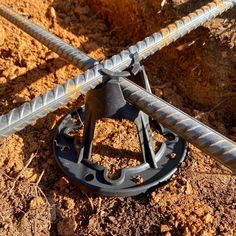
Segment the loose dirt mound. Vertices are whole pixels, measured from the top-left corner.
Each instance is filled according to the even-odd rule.
[[[4,140],[0,145],[0,235],[172,235],[236,235],[236,194],[235,190],[236,178],[230,172],[190,144],[187,159],[176,174],[167,185],[152,189],[149,193],[134,198],[116,198],[100,197],[84,193],[65,178],[54,160],[52,149],[52,140],[56,127],[61,119],[70,111],[83,103],[82,98],[63,107],[20,132]],[[219,131],[231,139],[236,140],[235,87],[236,62],[235,57],[236,47],[235,8],[207,24],[145,61],[146,68],[155,94],[159,96]],[[96,59],[106,58],[120,51],[129,45],[191,11],[207,1],[180,0],[166,1],[125,1],[47,0],[23,1],[2,0],[8,5]],[[27,101],[64,82],[82,71],[66,63],[39,43],[0,17],[0,114],[3,114]],[[114,146],[114,138],[109,139],[109,132],[104,129],[104,137],[108,137],[106,145]],[[125,135],[125,130],[130,128],[128,123],[120,126],[116,124],[118,131]],[[136,147],[138,143],[130,143],[126,140],[125,147]]]

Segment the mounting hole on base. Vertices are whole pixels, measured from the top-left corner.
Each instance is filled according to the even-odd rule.
[[[93,174],[89,174],[85,176],[85,180],[89,182],[93,180],[94,179],[94,175]]]

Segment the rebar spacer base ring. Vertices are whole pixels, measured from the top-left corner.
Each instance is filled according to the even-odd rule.
[[[180,164],[184,161],[187,149],[187,143],[181,138],[161,125],[156,123],[157,126],[161,133],[166,137],[171,136],[171,140],[166,140],[155,154],[154,158],[157,166],[157,168],[153,167],[150,163],[147,162],[135,167],[122,169],[120,178],[116,180],[112,180],[108,178],[108,170],[103,166],[95,164],[88,159],[83,159],[78,161],[79,157],[79,152],[76,146],[76,138],[69,135],[70,132],[82,129],[85,115],[85,111],[84,107],[80,107],[65,117],[65,118],[59,126],[53,144],[54,152],[57,162],[66,175],[82,188],[84,190],[95,192],[102,195],[111,196],[134,196],[145,192],[152,187],[167,181],[177,170]],[[142,178],[142,183],[137,183],[137,178]],[[77,120],[75,123],[75,116]],[[175,156],[173,157],[173,152]]]

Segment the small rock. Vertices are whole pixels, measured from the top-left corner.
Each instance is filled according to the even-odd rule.
[[[50,9],[49,14],[51,18],[55,19],[56,17],[56,12],[54,8],[52,7],[50,7]]]
[[[206,224],[208,223],[212,223],[213,222],[213,218],[212,215],[208,213],[208,214],[204,216],[204,220]]]
[[[155,88],[153,90],[155,95],[159,97],[162,97],[163,95],[163,91],[157,87],[153,87]]]
[[[96,163],[99,163],[101,160],[101,156],[97,154],[95,154],[92,156],[92,160]]]
[[[59,56],[57,54],[51,51],[48,51],[47,53],[46,51],[45,60],[51,60],[56,58]]]
[[[25,67],[18,67],[17,69],[16,67],[15,74],[17,76],[21,76],[25,74],[27,70],[27,68]]]
[[[24,228],[29,227],[31,224],[27,217],[25,216],[27,215],[24,215],[21,220],[21,227]]]
[[[203,216],[204,212],[204,209],[203,208],[199,208],[195,210],[195,213],[199,216]]]
[[[164,7],[167,2],[167,0],[162,0],[161,5],[162,9]]]
[[[164,235],[167,236],[172,236],[170,232],[168,232]]]
[[[3,84],[7,82],[6,78],[4,77],[0,77],[0,84]]]
[[[176,153],[170,153],[169,156],[170,159],[175,159],[176,157]]]
[[[133,179],[133,181],[137,184],[141,184],[145,181],[144,180],[141,176],[135,176]]]
[[[192,186],[188,181],[186,184],[186,194],[192,194],[193,192]]]
[[[3,76],[8,79],[13,79],[17,77],[16,72],[18,67],[14,65],[12,65],[8,70],[4,70],[2,73]]]
[[[59,187],[60,191],[64,191],[69,185],[69,181],[64,177],[62,177],[56,184],[57,187]]]
[[[97,225],[97,221],[96,217],[92,216],[89,220],[88,228],[89,227],[90,228],[95,228]]]
[[[22,174],[24,178],[31,182],[32,182],[32,183],[37,181],[38,177],[37,173],[35,173],[34,168],[28,168],[22,173],[24,174]]]
[[[162,232],[166,232],[170,231],[169,226],[167,225],[161,225],[161,232],[164,233]]]
[[[63,205],[68,209],[70,210],[74,208],[75,207],[75,203],[73,199],[66,197],[64,197],[63,201]]]
[[[45,202],[43,198],[41,197],[37,197],[33,198],[30,202],[30,207],[31,211],[32,209],[36,209],[46,204],[45,203]]]
[[[191,236],[191,232],[190,232],[188,227],[186,227],[184,231],[183,236]]]
[[[5,230],[9,228],[9,224],[5,224],[4,227]]]
[[[113,216],[110,216],[108,217],[111,222],[113,222],[117,219]]]

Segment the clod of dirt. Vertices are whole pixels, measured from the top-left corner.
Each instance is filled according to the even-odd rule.
[[[50,7],[49,11],[49,15],[53,20],[56,19],[56,12],[54,8],[52,7]]]
[[[204,216],[204,220],[206,224],[211,223],[212,223],[214,219],[212,215],[208,213]]]
[[[36,182],[38,178],[38,174],[36,173],[34,168],[26,168],[22,174],[22,178],[23,177],[30,182],[34,182],[34,183]]]
[[[161,231],[162,233],[167,232],[171,231],[170,230],[170,227],[169,229],[168,225],[161,225]]]
[[[176,153],[172,153],[170,154],[169,155],[170,160],[171,159],[175,159],[176,157]]]
[[[33,198],[30,202],[30,209],[33,210],[31,209],[36,209],[45,205],[45,200],[41,197],[37,197]]]
[[[69,210],[71,210],[75,207],[75,203],[74,200],[68,197],[64,197],[62,203],[63,207]]]
[[[23,162],[22,157],[23,159],[23,153],[22,149],[24,145],[23,140],[21,137],[17,135],[13,135],[5,139],[1,145],[0,146],[0,167],[4,167],[6,169],[7,173],[15,174],[19,172],[23,167]],[[11,143],[11,145],[8,144]]]
[[[144,181],[144,179],[140,176],[135,176],[134,178],[133,176],[133,180],[137,185],[138,183],[138,185],[143,183]]]
[[[186,194],[193,194],[193,190],[192,186],[189,181],[187,181],[186,186],[186,192],[185,190]]]
[[[77,228],[77,224],[74,218],[74,217],[63,218],[59,223],[58,221],[57,228],[59,236],[74,236],[74,234]]]

